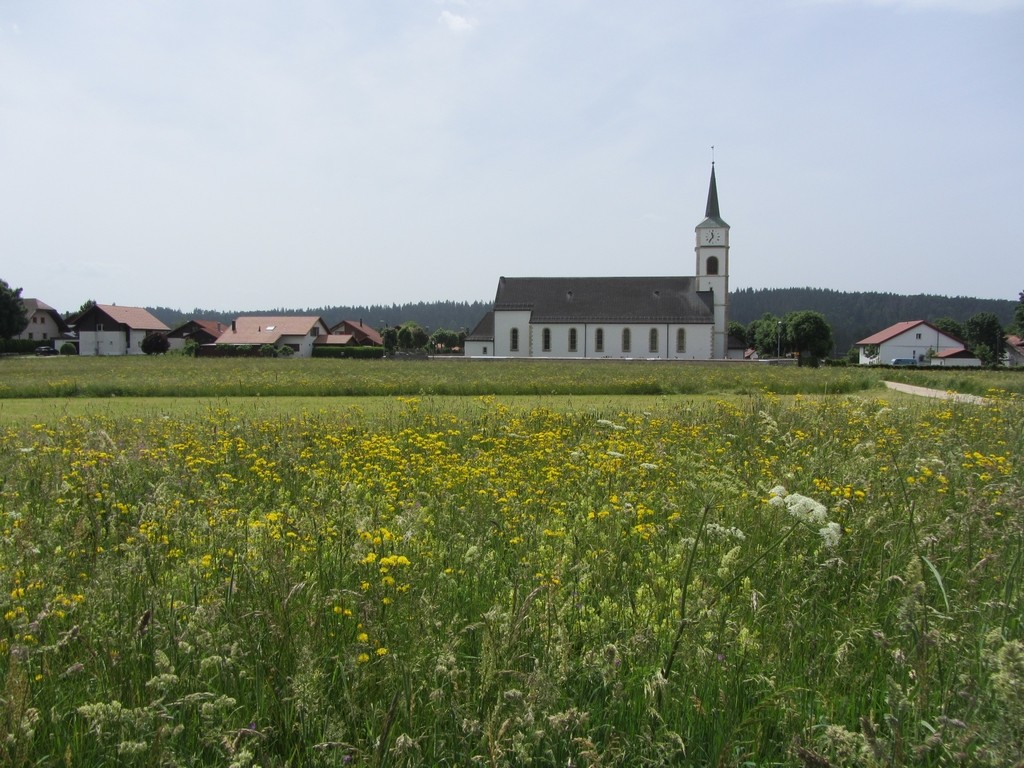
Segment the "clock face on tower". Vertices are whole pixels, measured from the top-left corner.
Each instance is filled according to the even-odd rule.
[[[723,241],[722,231],[718,229],[710,229],[705,231],[702,240],[702,244],[707,245],[721,245]]]

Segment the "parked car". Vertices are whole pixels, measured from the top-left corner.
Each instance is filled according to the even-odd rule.
[[[914,358],[895,358],[891,360],[891,365],[896,366],[915,366],[918,364]]]
[[[40,345],[35,348],[35,355],[40,356],[59,355],[59,351],[55,347],[51,345]]]

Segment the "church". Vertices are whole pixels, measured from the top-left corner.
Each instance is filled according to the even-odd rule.
[[[705,217],[696,227],[696,276],[683,277],[500,277],[493,308],[466,338],[464,354],[468,357],[708,360],[724,359],[729,356],[728,322],[729,225],[720,216],[714,162],[712,166]]]

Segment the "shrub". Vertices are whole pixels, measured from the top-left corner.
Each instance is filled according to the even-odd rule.
[[[59,350],[60,354],[65,356],[74,355],[78,355],[79,353],[78,347],[74,344],[70,342],[66,342],[61,345]]]
[[[354,347],[334,346],[314,346],[312,356],[317,358],[348,359],[380,359],[384,357],[385,350],[383,347],[371,346],[358,346]]]

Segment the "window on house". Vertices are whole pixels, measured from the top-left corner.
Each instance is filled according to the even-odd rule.
[[[568,348],[570,352],[577,352],[577,328],[570,328],[569,331]]]
[[[595,348],[595,352],[600,353],[604,353],[604,333],[602,328],[597,328],[595,331],[595,337],[594,342]]]
[[[624,328],[622,332],[622,353],[629,353],[631,350],[631,332],[629,328]]]
[[[105,329],[102,323],[97,323],[96,326],[96,330],[97,332],[101,332]]]
[[[510,351],[515,352],[519,350],[519,332],[518,328],[510,328]]]
[[[916,333],[916,339],[920,340],[922,338],[922,334],[920,333]]]
[[[649,353],[656,353],[659,351],[658,332],[657,328],[652,328],[649,332]]]
[[[29,340],[31,340],[34,338],[33,333],[34,332],[29,332],[28,337]]]
[[[686,336],[685,329],[679,327],[676,334],[676,353],[684,353],[686,350]]]
[[[551,333],[550,328],[544,328],[542,332],[542,350],[546,352],[551,351]]]
[[[707,267],[707,275],[717,275],[719,272],[719,266],[718,257],[712,256],[707,259],[706,265]]]

